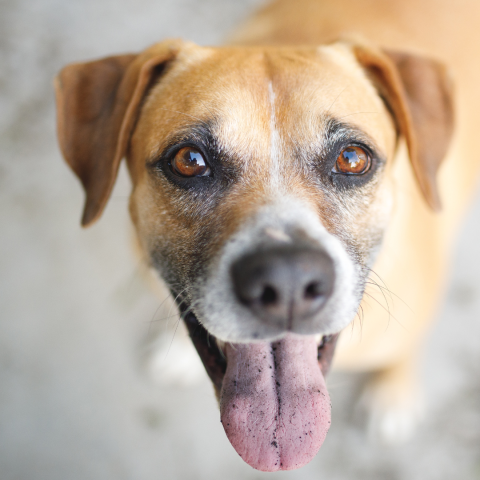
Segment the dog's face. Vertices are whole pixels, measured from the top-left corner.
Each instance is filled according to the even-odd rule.
[[[439,205],[434,178],[451,134],[451,104],[446,81],[437,63],[399,54],[390,55],[345,43],[307,48],[204,48],[180,42],[165,42],[137,55],[127,55],[66,67],[58,78],[59,137],[64,155],[88,192],[83,224],[89,224],[99,216],[111,191],[120,159],[126,155],[133,184],[130,210],[143,250],[174,293],[193,340],[219,395],[222,420],[227,436],[243,459],[256,468],[269,471],[297,468],[308,462],[320,448],[330,424],[330,405],[323,375],[328,370],[337,334],[353,319],[360,303],[368,273],[378,251],[393,208],[396,187],[391,174],[399,133],[405,137],[420,189],[431,206]]]
[[[379,247],[392,205],[392,191],[389,172],[396,141],[396,130],[390,114],[350,50],[340,45],[295,49],[210,49],[193,46],[184,49],[146,98],[130,145],[129,162],[135,184],[131,200],[131,213],[144,248],[175,293],[179,295],[209,332],[225,342],[245,342],[279,339],[287,332],[324,335],[338,332],[352,320],[362,297],[365,278]]]

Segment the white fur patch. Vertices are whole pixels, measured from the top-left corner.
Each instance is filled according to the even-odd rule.
[[[274,325],[268,325],[258,320],[251,311],[237,300],[230,274],[231,265],[244,255],[253,251],[265,242],[271,245],[273,230],[279,236],[291,237],[289,232],[300,231],[331,257],[335,271],[335,280],[333,292],[317,317],[296,327],[295,332],[302,334],[328,334],[337,333],[350,323],[358,307],[356,291],[358,276],[354,263],[339,240],[328,232],[321,223],[316,213],[307,205],[297,199],[282,196],[259,210],[255,217],[227,242],[216,261],[211,267],[206,278],[199,282],[198,290],[200,301],[195,310],[196,315],[208,331],[221,340],[233,342],[249,342],[257,340],[272,340],[280,338],[286,333],[284,328]]]
[[[270,129],[271,141],[270,145],[271,169],[271,174],[270,179],[272,186],[277,187],[280,185],[280,158],[281,154],[280,137],[276,127],[275,93],[273,89],[272,82],[269,82],[268,92],[269,90],[270,114]]]

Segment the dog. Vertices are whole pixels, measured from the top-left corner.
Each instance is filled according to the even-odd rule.
[[[480,5],[468,0],[453,5],[445,0],[367,0],[278,0],[263,8],[235,33],[227,47],[201,47],[183,40],[166,40],[138,53],[65,66],[56,79],[58,137],[63,156],[80,180],[87,196],[81,224],[87,227],[99,219],[112,190],[120,163],[125,156],[133,187],[129,207],[142,251],[169,287],[216,392],[225,433],[242,459],[257,470],[270,471],[297,469],[309,462],[321,447],[330,425],[330,404],[325,378],[333,358],[336,368],[373,373],[365,393],[374,426],[386,440],[408,437],[420,415],[421,396],[417,378],[417,356],[443,292],[448,266],[448,254],[463,213],[473,193],[479,168],[475,144],[480,98],[476,60],[480,47],[475,20],[480,17]]]

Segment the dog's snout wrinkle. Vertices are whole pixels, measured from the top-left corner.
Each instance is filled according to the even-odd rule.
[[[256,317],[262,322],[278,325],[288,330],[294,329],[293,325],[297,321],[307,321],[315,316],[326,302],[333,289],[335,274],[332,260],[327,254],[320,250],[309,248],[300,248],[292,246],[281,246],[246,254],[237,260],[232,266],[231,272],[234,289],[238,300],[249,308]]]

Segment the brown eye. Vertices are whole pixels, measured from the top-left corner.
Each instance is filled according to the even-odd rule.
[[[210,169],[203,157],[203,155],[196,149],[189,147],[184,147],[177,152],[171,163],[172,170],[179,175],[185,177],[207,176],[210,172]]]
[[[365,173],[369,170],[371,162],[369,154],[363,149],[359,147],[351,146],[343,150],[338,157],[334,169],[334,171],[338,173],[349,174],[355,174],[357,175]]]

